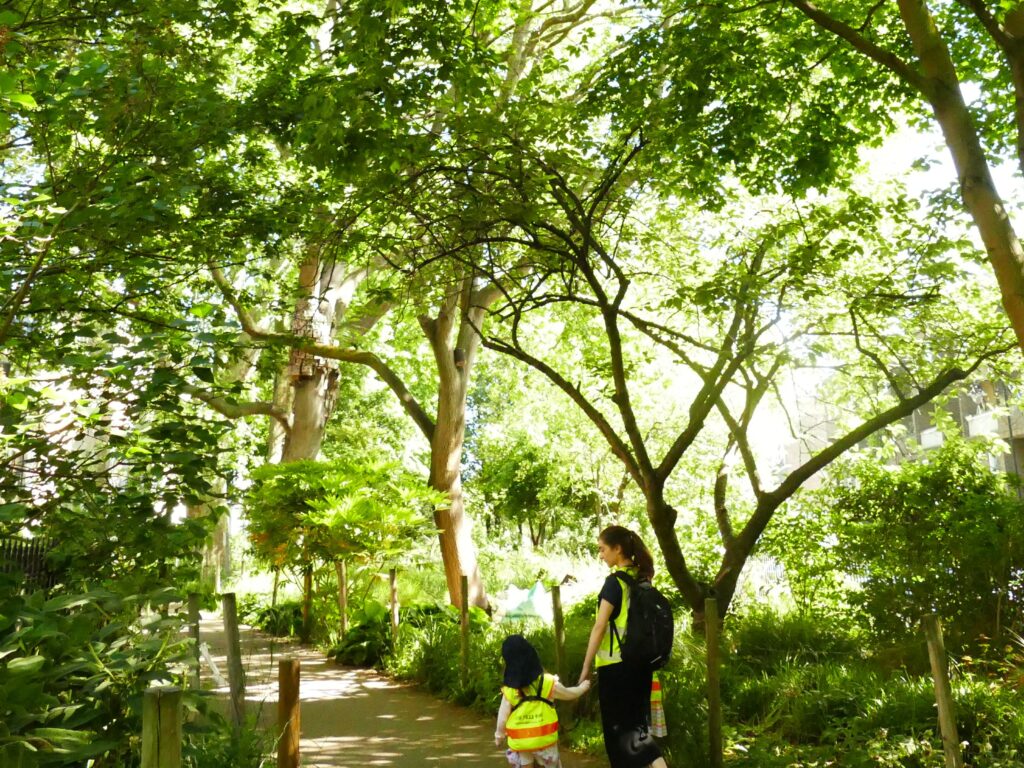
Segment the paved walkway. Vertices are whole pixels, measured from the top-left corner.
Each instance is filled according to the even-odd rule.
[[[277,694],[277,662],[283,658],[298,658],[301,662],[301,752],[303,765],[310,768],[382,766],[405,768],[428,766],[499,767],[506,765],[502,749],[496,748],[493,740],[494,720],[440,700],[414,686],[395,682],[372,670],[339,666],[327,660],[314,649],[271,637],[242,626],[242,653],[247,671],[247,709],[259,712],[263,723],[271,727],[276,720]],[[200,641],[209,645],[212,657],[222,676],[227,676],[223,627],[218,616],[203,616]],[[563,768],[602,768],[604,761],[563,751]],[[216,687],[211,670],[204,664],[203,677]],[[227,693],[227,688],[217,688],[218,692]]]

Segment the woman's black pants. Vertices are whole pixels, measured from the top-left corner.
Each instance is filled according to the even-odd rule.
[[[644,768],[663,755],[650,734],[650,702],[652,674],[649,669],[639,669],[623,662],[598,667],[598,689],[605,745],[611,768]]]

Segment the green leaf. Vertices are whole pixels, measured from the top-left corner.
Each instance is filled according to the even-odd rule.
[[[113,596],[111,593],[103,591],[94,591],[89,593],[70,595],[66,595],[51,599],[43,605],[44,610],[51,611],[60,611],[108,599]]]
[[[195,376],[206,383],[213,384],[215,381],[213,372],[209,367],[203,366],[199,366],[192,369]]]
[[[6,396],[7,404],[19,410],[25,410],[27,406],[28,400],[27,394],[23,391],[16,390],[11,392]]]
[[[90,742],[94,735],[92,732],[57,728],[37,728],[30,732],[30,735],[49,742],[55,746],[85,744]]]
[[[21,657],[11,660],[6,667],[9,673],[20,676],[34,674],[40,671],[46,663],[46,657],[37,655]]]
[[[37,108],[38,106],[35,100],[31,95],[23,93],[8,93],[4,95],[8,101],[33,109]]]
[[[193,305],[189,311],[196,317],[201,319],[210,315],[214,308],[214,305],[208,302],[204,302]]]

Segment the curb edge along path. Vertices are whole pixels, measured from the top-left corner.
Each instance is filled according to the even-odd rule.
[[[366,766],[409,768],[427,766],[487,766],[494,768],[506,765],[503,749],[496,748],[493,741],[494,720],[438,699],[410,684],[398,683],[373,670],[335,665],[314,649],[280,638],[273,638],[240,624],[241,651],[246,672],[246,714],[259,713],[263,726],[274,727],[277,715],[277,661],[290,657],[301,660],[301,763],[309,768],[362,768]],[[201,622],[200,641],[207,644],[221,674],[226,675],[226,646],[221,617],[205,613]],[[563,768],[604,768],[606,761],[562,750]],[[214,687],[211,671],[203,664],[204,687]],[[227,688],[213,688],[226,696]]]

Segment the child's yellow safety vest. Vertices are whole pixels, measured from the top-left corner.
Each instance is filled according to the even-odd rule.
[[[502,687],[503,694],[513,708],[506,724],[506,730],[509,748],[515,751],[535,751],[556,744],[558,739],[558,717],[552,697],[556,677],[549,674],[544,674],[524,689]]]

